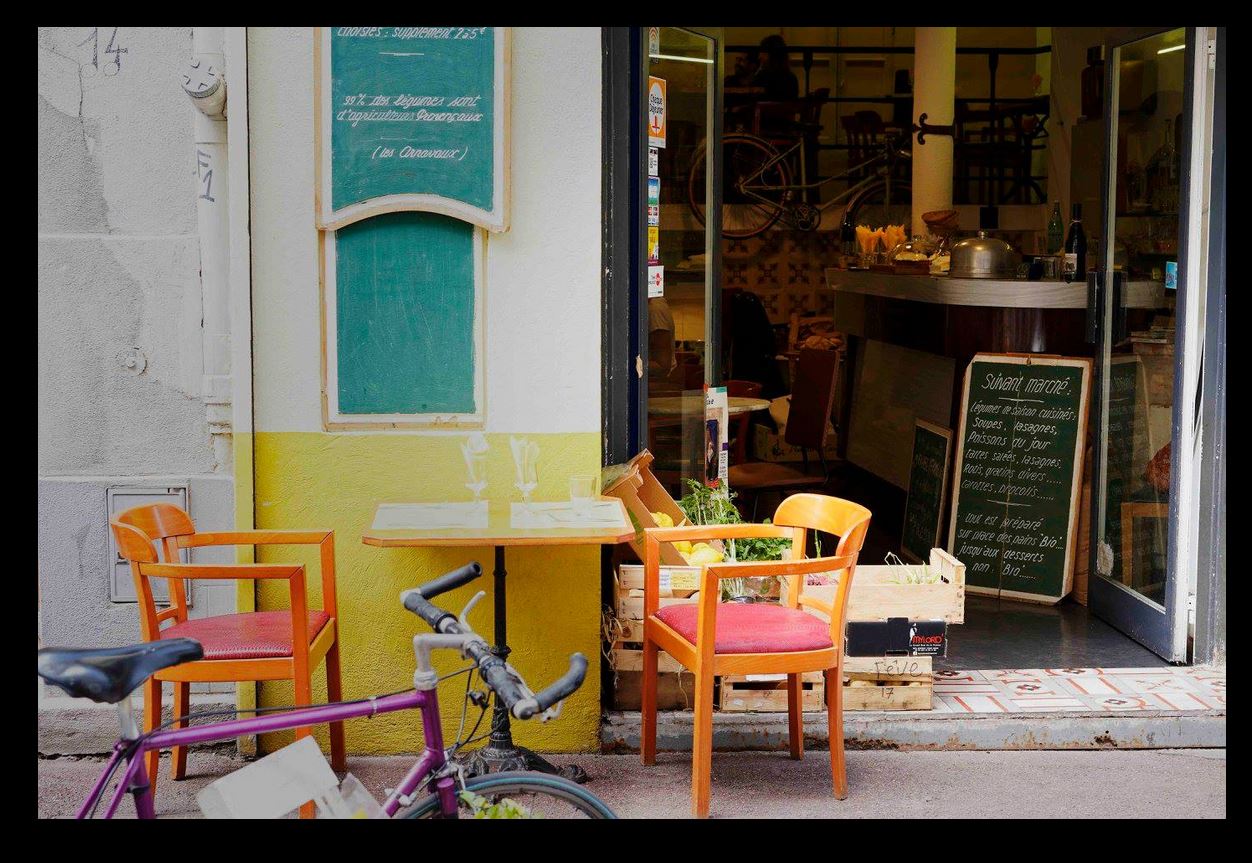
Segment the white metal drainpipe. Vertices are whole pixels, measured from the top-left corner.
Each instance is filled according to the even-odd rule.
[[[194,27],[192,34],[192,58],[183,75],[183,86],[195,108],[195,151],[197,170],[197,210],[201,256],[203,374],[201,392],[205,405],[217,470],[229,470],[232,463],[229,272],[228,174],[225,70],[222,27]]]

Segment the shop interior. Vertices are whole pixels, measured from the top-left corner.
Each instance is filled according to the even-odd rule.
[[[922,224],[912,201],[920,149],[913,136],[914,100],[928,84],[913,27],[724,28],[721,236],[706,231],[709,194],[704,152],[712,120],[708,43],[677,28],[661,28],[648,73],[666,80],[667,126],[650,198],[649,265],[663,265],[663,291],[649,299],[648,440],[656,475],[677,501],[703,466],[688,450],[692,424],[674,405],[709,383],[752,406],[730,417],[729,482],[744,520],[767,518],[783,495],[808,488],[855,500],[874,512],[862,564],[901,554],[917,420],[959,434],[965,371],[975,352],[1016,352],[1086,358],[1137,374],[1133,405],[1112,408],[1103,439],[1095,413],[1086,424],[1070,587],[1057,602],[967,593],[964,625],[950,627],[948,656],[934,668],[1151,667],[1165,661],[1091,612],[1086,601],[1089,580],[1104,576],[1153,601],[1164,602],[1176,306],[1167,279],[1178,258],[1180,153],[1184,150],[1184,29],[1174,30],[1122,46],[1115,113],[1106,108],[1101,28],[957,27],[952,124],[925,137],[951,180],[950,202]],[[1107,357],[1089,340],[1085,271],[1103,261],[1111,246],[1113,269],[1124,274],[1127,298],[1115,310]],[[1117,122],[1113,234],[1102,229],[1108,118]],[[1063,250],[1078,214],[1085,234],[1085,262],[1066,283]],[[949,549],[955,440],[937,545]],[[719,357],[710,357],[710,314],[719,315]],[[713,242],[721,253],[715,286],[708,267]],[[1105,523],[1092,531],[1093,495]],[[1105,465],[1094,488],[1091,467]]]

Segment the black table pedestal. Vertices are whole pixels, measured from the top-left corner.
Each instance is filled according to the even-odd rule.
[[[585,771],[577,765],[558,767],[532,751],[514,744],[511,735],[511,717],[497,697],[494,704],[491,733],[487,745],[464,755],[460,758],[468,774],[472,776],[505,771],[532,770],[558,775],[579,783],[587,782],[588,777]],[[507,620],[505,550],[503,546],[495,546],[495,566],[493,574],[495,590],[494,603],[494,654],[506,661],[511,651],[507,644]]]

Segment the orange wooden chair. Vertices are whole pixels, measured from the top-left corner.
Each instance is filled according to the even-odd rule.
[[[695,675],[692,775],[692,814],[700,819],[708,815],[710,796],[714,676],[731,674],[785,673],[787,677],[790,756],[798,760],[803,755],[802,673],[821,670],[824,674],[834,795],[841,800],[847,797],[842,715],[843,642],[848,598],[856,563],[870,523],[871,512],[856,502],[809,493],[791,495],[777,508],[773,525],[743,524],[646,529],[641,758],[646,766],[656,762],[658,650],[664,650]],[[661,542],[739,539],[756,537],[791,537],[793,542],[792,560],[707,565],[702,574],[698,602],[657,608]],[[720,603],[720,579],[783,575],[786,587],[782,603]],[[808,574],[841,572],[832,606],[804,593],[804,580]],[[810,529],[840,536],[835,555],[804,560],[806,534]],[[814,608],[829,618],[829,623],[801,608]]]
[[[129,561],[139,602],[141,633],[145,642],[184,636],[201,642],[205,658],[158,671],[144,685],[144,729],[148,732],[161,723],[162,681],[174,682],[173,716],[187,716],[191,682],[293,680],[296,706],[312,704],[312,671],[325,658],[328,702],[341,700],[340,664],[337,631],[333,531],[291,531],[257,530],[197,533],[189,514],[169,503],[135,507],[118,515],[111,525],[121,556]],[[290,589],[291,611],[250,612],[189,619],[184,579],[242,579],[286,579]],[[290,545],[319,544],[323,610],[308,609],[304,566],[296,564],[182,564],[179,549],[228,545]],[[343,722],[330,723],[331,765],[338,772],[346,769]],[[170,607],[157,611],[149,578],[169,579]],[[185,777],[186,747],[174,747],[171,754],[171,777],[176,780]],[[147,771],[155,793],[159,752],[148,752]],[[311,735],[311,727],[296,729],[297,739]],[[160,558],[154,545],[160,542]]]

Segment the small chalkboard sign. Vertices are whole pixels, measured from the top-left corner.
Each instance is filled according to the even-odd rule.
[[[930,549],[938,547],[941,541],[942,521],[947,492],[948,469],[952,438],[952,430],[917,419],[915,423],[913,446],[901,541],[901,554],[905,559],[918,563],[925,563],[929,558]]]
[[[1071,590],[1083,456],[1089,407],[1091,363],[1089,359],[1007,354],[976,354],[966,372],[963,393],[948,551],[967,565],[968,591],[1052,604],[1060,600]]]
[[[317,141],[317,225],[323,229],[336,229],[371,216],[398,211],[426,211],[450,216],[493,231],[508,230],[508,136],[509,28],[483,27],[323,27],[315,33],[315,125]]]

